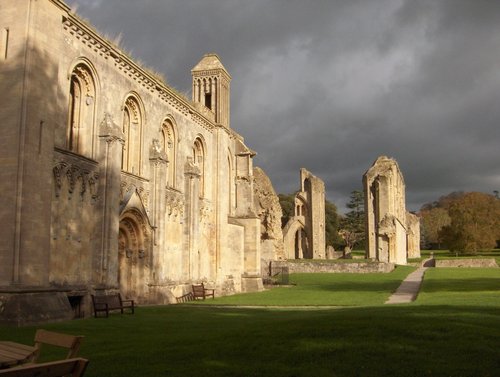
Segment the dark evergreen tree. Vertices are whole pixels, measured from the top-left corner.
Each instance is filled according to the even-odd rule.
[[[340,233],[345,242],[346,246],[352,249],[356,246],[359,247],[364,247],[365,235],[365,221],[364,198],[363,191],[355,190],[350,193],[350,201],[345,205],[350,209],[341,220],[340,225],[341,230]]]

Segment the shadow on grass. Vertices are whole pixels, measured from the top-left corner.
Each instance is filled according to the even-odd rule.
[[[493,376],[500,366],[498,343],[500,335],[500,318],[497,307],[425,306],[407,305],[308,311],[302,310],[228,309],[193,306],[154,307],[138,308],[136,315],[128,316],[116,314],[107,319],[87,319],[51,325],[47,328],[64,332],[86,335],[80,354],[91,360],[86,376],[350,376]],[[0,327],[0,337],[15,340],[34,335],[34,328],[9,333]]]
[[[496,287],[496,290],[500,290],[500,279],[491,277],[491,278],[460,279],[448,279],[428,281],[424,280],[424,284],[422,290],[426,292],[463,292],[490,291]]]

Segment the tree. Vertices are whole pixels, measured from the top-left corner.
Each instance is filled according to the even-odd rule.
[[[424,244],[431,248],[435,248],[440,249],[443,242],[440,232],[443,227],[449,225],[451,221],[449,214],[447,209],[439,207],[434,207],[434,208],[422,210],[420,211],[421,225],[421,232],[424,239]]]
[[[350,200],[346,205],[349,210],[342,219],[340,225],[341,229],[339,232],[345,242],[346,246],[352,249],[357,245],[364,243],[365,237],[365,222],[364,199],[363,191],[355,190],[350,193]]]
[[[337,208],[334,204],[327,200],[325,200],[325,239],[326,245],[331,245],[337,248],[342,244],[342,240],[338,232],[339,228],[340,217],[337,212]]]
[[[489,249],[495,247],[498,239],[500,239],[500,200],[491,195],[477,192],[471,192],[465,194],[451,203],[448,212],[451,219],[450,224],[442,228],[440,235],[445,243],[451,251],[462,252],[470,252],[474,253],[482,249]]]
[[[281,206],[282,210],[282,216],[281,220],[282,224],[282,228],[284,227],[290,218],[294,216],[295,206],[295,194],[278,194],[279,202]]]

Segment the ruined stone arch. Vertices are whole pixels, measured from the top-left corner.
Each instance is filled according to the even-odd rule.
[[[91,158],[95,157],[96,151],[96,106],[99,89],[99,85],[97,73],[90,61],[84,58],[80,58],[75,61],[68,73],[69,86],[68,91],[68,122],[66,134],[66,148],[71,151]]]
[[[178,143],[178,139],[177,126],[174,118],[170,114],[163,120],[161,128],[162,138],[161,137],[162,146],[166,154],[168,162],[167,179],[166,186],[172,188],[176,188],[177,157]]]
[[[289,254],[284,256],[288,259],[295,259],[310,258],[309,253],[309,248],[307,244],[307,235],[304,222],[300,219],[296,217],[292,217],[283,229],[284,245],[285,252]]]
[[[193,152],[193,160],[194,164],[198,167],[200,173],[199,192],[199,198],[205,197],[205,184],[206,178],[205,180],[206,162],[206,144],[202,136],[198,135],[195,139],[193,145],[192,154]]]
[[[123,146],[122,159],[122,170],[137,175],[141,175],[142,171],[143,139],[143,132],[145,119],[144,114],[144,106],[138,95],[134,92],[130,92],[124,99],[122,110],[122,130],[125,137],[125,142]]]

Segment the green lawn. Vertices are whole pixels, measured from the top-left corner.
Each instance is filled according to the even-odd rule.
[[[500,269],[496,268],[437,268],[437,269],[427,269],[425,276],[417,302],[418,304],[427,305],[480,305],[486,307],[500,307]]]
[[[428,269],[422,290],[416,302],[402,305],[383,305],[380,300],[391,292],[382,293],[411,270],[405,267],[388,274],[373,276],[358,274],[331,274],[293,275],[296,287],[273,289],[274,302],[287,301],[289,305],[302,305],[308,293],[320,305],[331,305],[335,294],[344,305],[360,305],[307,310],[290,307],[285,309],[216,307],[209,305],[180,305],[149,307],[139,307],[135,315],[114,314],[107,319],[85,319],[43,326],[48,329],[86,336],[80,354],[90,360],[87,376],[367,376],[496,376],[500,367],[500,269]],[[0,327],[0,339],[31,343],[36,327],[14,328]],[[259,294],[264,300],[268,292],[247,296],[257,303]],[[288,295],[286,300],[279,300],[279,294]],[[291,293],[294,289],[299,293],[294,297]]]
[[[378,273],[355,274],[351,273],[323,273],[311,274],[303,273],[290,275],[290,287],[276,287],[264,292],[236,295],[217,298],[216,300],[207,300],[203,304],[229,305],[268,306],[359,306],[383,304],[406,276],[416,268],[408,266],[399,266],[390,274]]]

